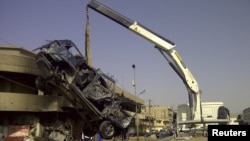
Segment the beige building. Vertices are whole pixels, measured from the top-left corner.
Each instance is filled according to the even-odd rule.
[[[137,119],[138,125],[138,129],[139,135],[143,135],[148,132],[151,131],[160,131],[161,129],[166,130],[167,130],[171,129],[172,125],[173,117],[173,108],[168,106],[154,106],[142,105],[141,109],[141,113],[138,114],[138,121]],[[131,128],[131,133],[135,133],[136,131],[136,123],[134,123],[133,124]],[[137,120],[135,118],[135,120],[134,122]]]
[[[149,125],[150,129],[156,130],[158,131],[162,129],[170,129],[172,124],[173,118],[173,108],[168,106],[154,106],[150,105],[152,106],[144,106],[143,105],[142,114],[146,115],[146,119],[151,119]]]

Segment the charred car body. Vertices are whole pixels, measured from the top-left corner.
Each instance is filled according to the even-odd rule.
[[[121,108],[121,103],[128,102],[121,98],[117,98],[117,94],[115,92],[115,81],[110,77],[102,73],[100,69],[96,69],[87,65],[86,60],[80,52],[76,45],[71,40],[55,40],[35,50],[39,50],[36,56],[36,63],[41,73],[36,80],[36,86],[46,94],[51,95],[53,94],[65,96],[74,106],[74,110],[80,115],[84,122],[83,127],[83,133],[88,136],[93,136],[99,131],[104,139],[109,139],[115,136],[125,135],[133,117],[129,115],[126,111]]]

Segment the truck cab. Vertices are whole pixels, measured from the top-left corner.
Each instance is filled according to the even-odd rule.
[[[202,122],[196,124],[195,123],[195,121],[191,124],[187,122],[191,120],[191,115],[190,111],[189,104],[179,104],[177,110],[177,134],[180,136],[184,136],[185,134],[190,132],[193,127],[194,129],[193,123],[195,125],[195,129],[194,134],[195,134],[199,133],[195,131],[201,130],[199,131],[205,131],[208,125],[228,124],[230,120],[230,115],[229,110],[225,107],[223,102],[202,102],[201,105],[203,115],[202,113],[203,124]]]

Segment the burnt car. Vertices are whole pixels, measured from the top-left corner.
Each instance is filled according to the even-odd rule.
[[[117,98],[115,91],[115,81],[110,77],[104,74],[100,69],[96,69],[87,65],[86,60],[77,47],[71,40],[54,40],[34,50],[39,50],[35,59],[37,66],[41,73],[36,80],[36,86],[47,94],[53,94],[65,96],[74,106],[77,112],[84,121],[83,129],[83,133],[88,136],[94,136],[98,131],[104,139],[111,139],[112,137],[119,136],[126,133],[128,127],[133,117],[121,108],[121,103],[126,102],[125,99]]]

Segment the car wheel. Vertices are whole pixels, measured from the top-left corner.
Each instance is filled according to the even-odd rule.
[[[103,121],[100,126],[100,132],[101,136],[105,139],[112,139],[110,138],[114,137],[115,132],[115,128],[113,124],[109,121]]]

